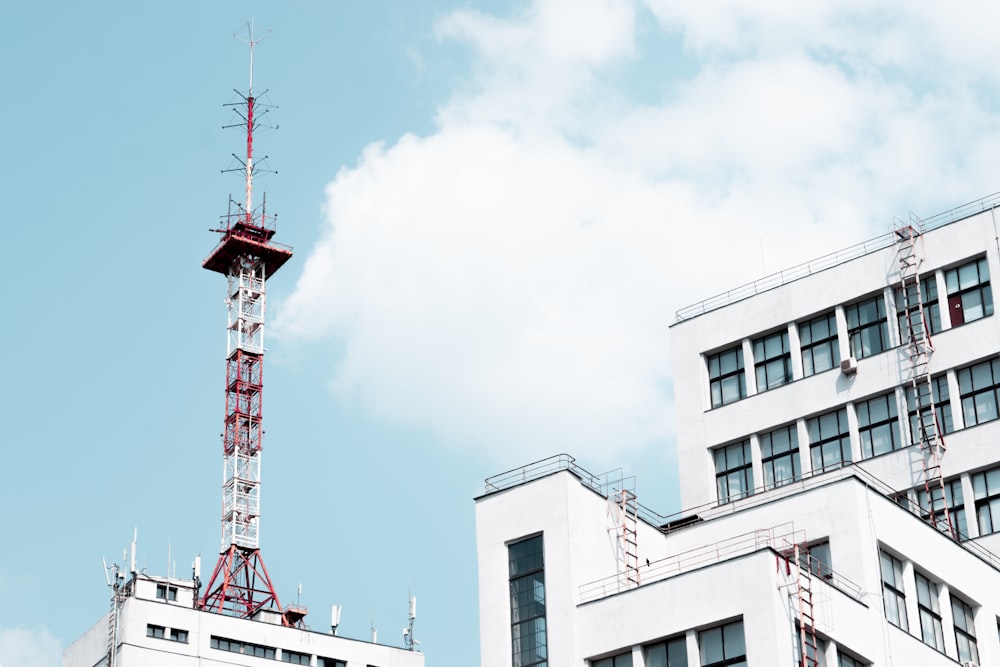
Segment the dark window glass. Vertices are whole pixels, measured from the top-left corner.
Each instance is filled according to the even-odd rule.
[[[649,646],[645,648],[645,667],[688,667],[686,639],[682,636]]]
[[[165,638],[165,627],[151,624],[147,624],[147,637],[160,638]]]
[[[942,622],[939,605],[939,594],[937,584],[921,574],[915,574],[921,637],[922,641],[940,651],[944,650]]]
[[[985,535],[1000,531],[1000,468],[995,468],[990,470],[974,474],[971,479],[974,491],[977,519],[980,535]]]
[[[903,591],[903,566],[899,560],[884,552],[880,552],[880,564],[882,581],[885,616],[889,622],[908,632],[908,626],[905,603],[905,595]]]
[[[726,625],[698,632],[698,640],[701,663],[702,667],[747,667],[746,650],[744,636],[743,621],[738,621]]]
[[[309,665],[311,658],[310,654],[287,650],[282,649],[281,661],[292,664],[305,665]]]
[[[767,391],[792,381],[792,371],[788,335],[787,330],[762,337],[753,341],[753,350],[757,392]]]
[[[801,474],[796,426],[793,424],[759,436],[765,487],[771,488],[795,481]]]
[[[709,371],[711,402],[713,408],[739,400],[746,397],[746,390],[742,347],[738,346],[706,357]]]
[[[852,460],[851,455],[849,431],[846,408],[842,408],[833,412],[808,419],[806,423],[809,435],[811,460],[813,471],[820,471],[839,467]]]
[[[948,296],[948,305],[952,327],[956,326],[994,314],[987,260],[983,258],[946,271],[945,279]]]
[[[840,362],[840,356],[835,313],[831,312],[805,322],[798,325],[804,376],[809,376],[829,369],[838,366]]]
[[[814,575],[822,577],[826,579],[832,578],[833,573],[832,568],[832,560],[829,541],[825,541],[813,544],[808,547],[809,569]]]
[[[951,595],[951,603],[957,649],[959,662],[963,663],[967,662],[979,663],[979,656],[974,623],[974,615],[972,607],[953,595]]]
[[[867,667],[868,663],[864,663],[842,653],[838,652],[838,667]]]
[[[346,667],[346,661],[331,658],[323,657],[317,657],[317,667]]]
[[[935,334],[941,331],[940,306],[938,300],[937,284],[935,276],[931,275],[924,278],[920,281],[920,293],[918,299],[916,282],[907,286],[905,293],[901,287],[895,288],[895,298],[900,335],[900,339],[904,344],[909,342],[909,329],[913,327],[913,336],[919,340],[924,337],[925,323],[929,334]],[[915,307],[918,302],[922,302],[923,314],[923,319],[920,318],[920,310]],[[911,307],[911,315],[908,321],[906,315],[906,307],[909,303]]]
[[[547,662],[547,650],[543,546],[543,536],[539,535],[508,545],[512,630],[512,667],[546,666]]]
[[[960,478],[944,482],[943,487],[931,486],[929,499],[927,489],[923,487],[917,487],[917,498],[922,517],[934,525],[940,530],[947,533],[950,522],[953,536],[961,540],[968,539],[967,523],[964,506],[964,499]],[[946,516],[944,507],[949,508]]]
[[[716,449],[713,453],[715,465],[718,495],[720,502],[727,502],[751,495],[753,491],[752,478],[752,464],[749,439],[744,441]]]
[[[188,633],[186,630],[176,629],[171,629],[169,638],[174,641],[184,643],[188,643]]]
[[[998,415],[998,396],[1000,396],[1000,359],[989,360],[957,371],[957,377],[960,390],[960,397],[965,425],[967,427],[997,419]]]
[[[632,653],[629,651],[625,653],[591,662],[592,667],[633,667]]]
[[[868,458],[889,452],[901,447],[901,443],[896,406],[895,395],[891,393],[864,401],[856,403],[855,407],[858,423],[863,458]]]
[[[848,328],[849,344],[852,356],[859,359],[879,353],[889,348],[887,321],[883,296],[880,295],[858,303],[845,306],[845,313]]]

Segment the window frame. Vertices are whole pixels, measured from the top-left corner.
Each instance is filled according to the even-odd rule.
[[[768,391],[790,383],[794,380],[791,359],[791,350],[788,329],[784,329],[764,335],[752,340],[751,345],[753,356],[757,393]],[[771,349],[772,354],[768,354],[769,347],[777,338],[779,347],[776,353]]]
[[[928,399],[933,400],[937,430],[940,435],[946,435],[955,431],[950,400],[950,391],[947,373],[931,377],[931,393]],[[910,443],[914,445],[920,444],[920,426],[917,413],[919,408],[927,408],[926,400],[921,400],[922,405],[917,405],[918,395],[913,386],[905,386],[905,396],[907,411],[907,421],[910,432]]]
[[[166,627],[160,625],[148,623],[146,630],[146,636],[151,638],[166,639]]]
[[[290,650],[282,649],[280,662],[303,665],[310,665],[312,656],[311,654]]]
[[[939,494],[937,489],[932,489],[929,497],[926,487],[915,487],[916,495],[921,518],[933,525],[943,532],[947,532],[948,524],[944,519],[944,510],[947,506],[953,537],[961,541],[969,539],[962,484],[960,477],[943,481],[943,495]]]
[[[720,504],[724,504],[754,495],[752,465],[752,452],[749,438],[740,441],[712,449],[712,455],[715,471],[717,496]],[[743,489],[737,494],[732,493],[732,483],[736,479],[743,485]],[[736,463],[736,454],[733,454],[734,462],[730,464],[730,451],[735,452],[738,447],[743,462]],[[722,468],[720,468],[720,453],[722,457]],[[726,488],[723,494],[723,484]]]
[[[921,641],[939,651],[944,653],[944,640],[942,616],[940,609],[940,593],[937,582],[918,571],[914,571],[915,579],[920,637]]]
[[[897,406],[895,393],[891,392],[853,403],[858,423],[858,430],[863,460],[890,453],[902,448]],[[875,433],[880,435],[888,433],[889,449],[875,450],[876,440]],[[878,417],[878,421],[872,421],[873,406],[878,406],[883,401],[887,412],[885,417]]]
[[[952,327],[958,326],[991,316],[994,311],[987,257],[983,256],[944,271],[949,318]],[[967,316],[969,303],[965,302],[967,297],[973,298],[973,294],[978,297],[981,314],[971,318]],[[963,283],[962,271],[974,266],[976,283]]]
[[[512,667],[547,667],[548,662],[547,645],[547,612],[545,582],[544,547],[543,532],[516,540],[508,543],[508,563],[511,633]],[[538,545],[537,550],[520,552],[519,549],[529,549],[536,540]],[[533,647],[527,646],[530,636],[536,639]],[[530,590],[520,587],[525,581],[531,584]],[[523,628],[528,628],[530,632],[522,635]],[[524,614],[526,608],[535,613]],[[525,660],[525,653],[530,654],[529,659]],[[541,642],[536,640],[541,633]],[[532,655],[537,659],[531,660]]]
[[[950,599],[958,660],[963,663],[969,661],[980,664],[977,640],[975,632],[975,611],[971,605],[951,592]],[[961,618],[961,628],[959,623]]]
[[[839,334],[835,310],[798,323],[797,326],[800,343],[800,353],[803,369],[803,376],[808,377],[838,367],[840,362]],[[831,364],[827,367],[817,369],[816,364],[817,357],[816,350],[826,350],[828,357],[819,357],[823,359],[829,358]],[[818,339],[814,337],[814,328],[821,323],[826,326],[827,335]]]
[[[995,467],[990,469],[979,471],[969,476],[973,487],[974,504],[976,512],[976,518],[979,536],[983,536],[1000,532],[1000,467]]]
[[[697,633],[697,638],[699,650],[699,664],[703,667],[746,667],[747,663],[746,637],[743,619],[704,629]],[[708,634],[718,631],[721,643],[722,655],[721,659],[713,662],[707,662],[706,650],[703,640]],[[728,653],[726,639],[726,629],[734,629],[739,625],[740,642],[742,646],[742,653],[737,654],[739,650],[739,646],[733,645],[733,656]]]
[[[884,606],[884,614],[888,622],[904,631],[909,632],[906,605],[906,597],[903,587],[903,566],[902,561],[880,548],[879,552],[880,560],[880,573],[882,585]],[[895,612],[895,621],[890,613],[890,600]],[[888,575],[885,569],[888,562]]]
[[[643,646],[643,650],[644,664],[648,667],[688,667],[689,663],[687,651],[686,635],[682,635],[669,637],[657,642],[649,644]],[[663,648],[663,664],[655,663],[651,656],[651,652],[661,647]]]
[[[764,478],[764,485],[766,489],[773,489],[796,481],[802,478],[797,424],[793,423],[758,435]],[[786,449],[778,449],[775,445],[775,435],[784,433],[788,436],[778,444]],[[777,475],[779,469],[777,465],[781,465],[782,475],[787,468],[791,468],[791,477],[784,476],[779,479]]]
[[[939,334],[942,330],[942,325],[936,276],[934,273],[921,277],[920,282],[921,305],[926,333],[929,336]],[[903,289],[912,288],[916,283],[907,286],[897,285],[894,290],[894,294],[897,316],[899,339],[903,345],[909,343],[905,334],[905,305],[903,299]]]
[[[888,330],[885,299],[883,294],[879,294],[844,306],[845,316],[847,320],[849,350],[855,359],[861,359],[877,355],[892,348],[888,335]],[[871,315],[865,311],[872,304],[875,308],[875,319],[868,319]],[[872,337],[877,331],[877,338]],[[877,348],[872,343],[877,341]]]
[[[959,388],[959,395],[965,428],[1000,419],[1000,358],[991,358],[969,366],[955,370]],[[991,385],[978,385],[983,378],[977,378],[976,369],[982,369],[988,367]],[[989,403],[980,403],[981,397],[988,397]]]
[[[853,462],[852,458],[850,430],[847,414],[846,406],[842,406],[832,411],[806,418],[806,422],[810,451],[810,462],[814,473],[837,469]],[[824,419],[832,416],[836,419],[837,433],[826,437],[824,431]],[[840,458],[835,462],[825,464],[825,454],[831,445],[837,445]]]
[[[706,355],[706,365],[709,376],[710,404],[713,409],[739,401],[747,397],[745,366],[742,343],[711,354]],[[735,377],[737,392],[737,397],[727,399],[726,387]],[[724,362],[731,355],[735,356],[735,368],[724,371]],[[718,392],[718,399],[715,397]]]

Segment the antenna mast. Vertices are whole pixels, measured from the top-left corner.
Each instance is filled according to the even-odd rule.
[[[260,501],[260,467],[262,444],[262,373],[264,350],[265,283],[292,255],[291,248],[272,242],[275,231],[275,216],[266,214],[266,196],[259,207],[253,208],[253,177],[260,165],[253,162],[253,133],[261,124],[270,107],[259,103],[253,92],[253,49],[263,38],[254,38],[252,23],[248,23],[249,38],[236,37],[250,46],[250,84],[246,95],[237,91],[240,101],[230,104],[240,121],[224,127],[240,127],[246,132],[246,157],[242,159],[233,154],[242,167],[231,171],[244,171],[246,192],[243,205],[230,199],[227,214],[222,217],[222,225],[214,231],[222,235],[219,243],[203,263],[203,268],[226,275],[228,312],[224,431],[222,435],[224,465],[223,472],[222,540],[220,557],[198,606],[209,611],[250,618],[265,607],[281,612],[283,623],[289,625],[300,623],[302,614],[285,614],[261,557],[259,545]]]

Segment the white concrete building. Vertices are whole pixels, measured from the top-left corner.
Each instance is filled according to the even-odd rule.
[[[995,315],[989,276],[1000,275],[1000,235],[993,196],[768,278],[680,311],[671,332],[682,512],[668,518],[644,508],[624,484],[594,477],[565,454],[490,478],[476,505],[482,667],[584,666],[605,667],[921,666],[1000,665],[1000,535],[1000,413],[1000,320]]]
[[[123,583],[117,614],[112,610],[66,649],[63,656],[63,667],[153,667],[266,666],[279,662],[316,667],[424,667],[424,655],[420,652],[336,636],[330,626],[320,631],[282,625],[282,615],[274,610],[262,609],[253,620],[195,609],[196,592],[194,580],[154,577],[139,573]],[[304,610],[294,608],[290,610],[304,615]],[[114,648],[114,663],[110,661]]]

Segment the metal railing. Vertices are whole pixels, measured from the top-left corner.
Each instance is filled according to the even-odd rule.
[[[873,252],[890,247],[895,242],[894,234],[889,232],[869,240],[767,276],[719,294],[697,303],[680,309],[676,313],[676,321],[681,322],[758,294]],[[923,220],[925,231],[937,228],[982,212],[1000,206],[1000,193],[995,193],[985,197],[934,215]]]

